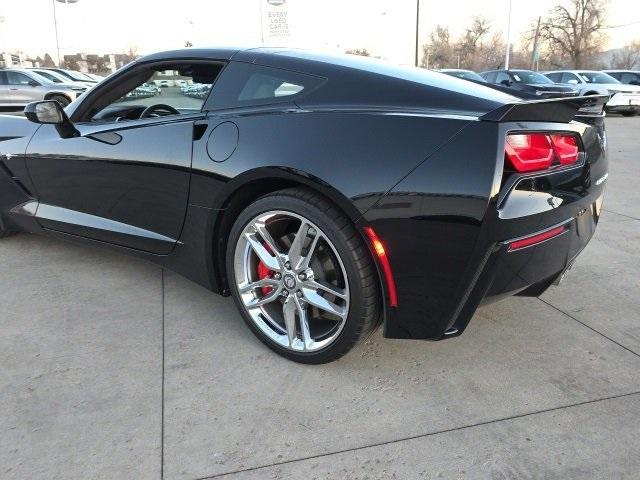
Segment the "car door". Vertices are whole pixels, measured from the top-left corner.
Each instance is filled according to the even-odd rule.
[[[41,84],[24,73],[13,71],[6,71],[5,73],[9,90],[9,97],[13,100],[9,103],[20,105],[24,105],[32,101],[38,100],[43,98],[43,93]]]
[[[171,67],[193,72],[190,77],[181,77],[205,87],[195,98],[176,88],[169,89],[160,98],[150,91],[142,98],[129,95],[147,80],[150,72],[158,73],[166,67],[165,63],[132,65],[88,93],[80,102],[70,109],[74,132],[63,132],[61,126],[43,124],[33,136],[26,153],[26,164],[37,193],[39,202],[35,216],[42,226],[47,229],[157,254],[170,254],[180,237],[188,202],[193,141],[197,121],[205,118],[202,108],[210,89],[223,66],[222,62],[186,61],[170,61]]]
[[[6,74],[0,69],[0,105],[10,105],[12,100],[9,94],[10,90],[6,78]]]
[[[201,115],[191,115],[172,119],[154,118],[135,121],[94,124],[76,124],[79,135],[71,138],[62,138],[54,125],[42,125],[32,139],[27,150],[26,163],[38,195],[37,219],[44,228],[159,254],[167,254],[173,249],[180,234],[187,205],[194,121]]]

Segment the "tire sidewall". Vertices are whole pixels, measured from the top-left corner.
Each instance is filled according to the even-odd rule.
[[[281,195],[270,195],[259,199],[248,207],[239,215],[230,232],[226,250],[226,272],[233,298],[244,320],[260,340],[273,350],[289,359],[304,363],[323,363],[337,358],[345,353],[367,332],[363,332],[364,325],[363,290],[357,265],[346,239],[334,221],[313,205],[293,196]],[[274,210],[287,211],[304,217],[316,224],[332,242],[343,263],[349,284],[349,313],[344,326],[337,339],[325,348],[309,353],[292,351],[282,347],[271,340],[253,322],[240,298],[235,279],[234,263],[235,249],[242,231],[250,221],[259,215]]]

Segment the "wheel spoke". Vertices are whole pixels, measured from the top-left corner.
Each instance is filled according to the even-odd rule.
[[[303,305],[299,298],[295,297],[296,304],[301,328],[302,338],[304,345],[304,350],[310,350],[313,340],[311,337],[310,332],[308,320],[307,309],[306,305]]]
[[[314,236],[312,241],[307,250],[306,255],[299,266],[300,269],[305,269],[309,268],[309,265],[318,242],[321,237],[320,233],[316,231],[316,235]]]
[[[309,288],[315,289],[319,289],[331,294],[341,299],[345,300],[348,296],[345,289],[340,288],[331,284],[316,280],[313,280],[308,283]]]
[[[285,301],[283,305],[283,315],[288,337],[288,341],[289,347],[292,347],[295,339],[297,338],[296,327],[296,313],[297,307],[296,302],[293,296],[289,296]]]
[[[299,267],[303,259],[302,254],[302,250],[306,241],[310,225],[303,221],[300,226],[295,236],[288,253],[289,260],[292,264],[292,268],[297,270]]]
[[[270,253],[260,240],[259,240],[255,234],[249,233],[245,233],[245,236],[251,247],[259,258],[264,264],[268,269],[276,271],[280,270],[280,263],[278,258]],[[269,244],[267,241],[267,245]]]
[[[316,290],[312,288],[308,288],[304,287],[303,290],[304,295],[308,303],[315,306],[320,309],[335,315],[343,319],[345,318],[346,314],[346,309],[344,306],[340,306],[330,301],[318,294]]]
[[[254,282],[243,284],[239,288],[240,293],[245,293],[252,290],[263,287],[278,287],[279,281],[272,278],[265,278]]]
[[[256,298],[245,303],[246,307],[249,309],[253,309],[264,305],[268,303],[272,302],[277,299],[279,295],[279,289],[274,289],[273,291],[266,295],[260,298]]]

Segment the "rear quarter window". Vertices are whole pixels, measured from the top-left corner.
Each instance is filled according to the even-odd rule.
[[[214,85],[213,90],[205,106],[205,110],[213,110],[255,105],[263,105],[287,102],[318,87],[324,80],[323,78],[280,69],[238,62],[231,62],[223,71],[218,82]]]

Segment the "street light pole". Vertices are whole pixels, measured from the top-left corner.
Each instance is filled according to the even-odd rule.
[[[419,22],[420,4],[420,0],[416,0],[416,18],[415,41],[415,66],[418,67],[419,47]]]
[[[513,0],[509,0],[508,20],[507,31],[506,42],[505,65],[505,70],[509,69],[510,46],[511,21],[512,1]]]
[[[57,23],[56,10],[55,0],[52,0],[53,12],[54,25],[55,33],[56,46],[57,54],[57,58],[58,66],[61,67],[60,51],[59,42]]]
[[[57,54],[58,66],[61,67],[61,59],[60,54],[59,39],[57,22],[56,7],[56,2],[68,4],[72,3],[76,3],[80,0],[52,0],[53,14],[54,26],[55,32],[56,46]]]

